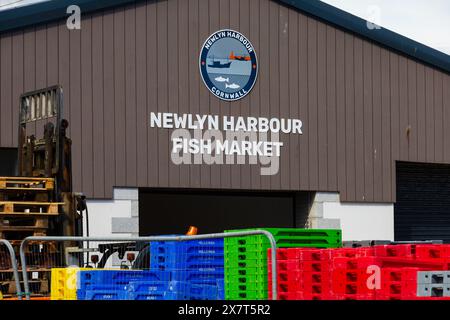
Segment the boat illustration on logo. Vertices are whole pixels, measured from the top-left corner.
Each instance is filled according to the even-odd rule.
[[[203,81],[212,94],[220,99],[228,101],[233,101],[241,99],[249,93],[255,84],[257,76],[258,66],[255,50],[249,40],[242,34],[233,30],[228,29],[218,31],[211,35],[205,42],[200,52],[199,63],[200,71]]]
[[[231,64],[231,62],[226,63],[222,63],[219,61],[212,61],[212,63],[207,65],[209,66],[207,67],[214,68],[229,68]]]
[[[234,51],[232,51],[229,57],[230,60],[248,61],[252,60],[251,59],[250,56],[246,55],[245,57],[245,55],[241,55],[235,56],[233,52]]]

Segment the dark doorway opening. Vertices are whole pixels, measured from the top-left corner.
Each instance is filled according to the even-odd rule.
[[[0,148],[0,176],[16,176],[17,174],[17,149],[15,148]]]
[[[139,196],[139,225],[140,235],[169,234],[184,234],[190,225],[198,227],[200,233],[222,232],[229,229],[264,227],[294,227],[296,223],[295,218],[295,193],[263,192],[239,192],[217,191],[169,190],[140,189]]]
[[[394,214],[395,240],[400,241],[427,240],[443,240],[447,243],[450,243],[450,165],[401,162],[397,162],[396,166],[397,192],[397,200],[394,206]]]

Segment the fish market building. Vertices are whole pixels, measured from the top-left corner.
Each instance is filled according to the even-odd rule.
[[[19,97],[21,93],[60,84],[64,92],[64,116],[69,122],[68,135],[72,140],[73,189],[88,196],[91,235],[139,235],[184,233],[188,226],[196,225],[201,233],[248,227],[283,227],[342,228],[344,240],[399,240],[450,239],[450,56],[385,29],[368,28],[365,21],[319,1],[301,0],[96,0],[60,0],[40,2],[0,12],[0,175],[14,175],[16,156]],[[76,12],[67,9],[72,5],[80,7],[81,19],[78,27]]]

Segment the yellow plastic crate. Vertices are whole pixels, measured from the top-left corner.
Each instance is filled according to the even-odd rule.
[[[51,273],[51,300],[77,300],[77,291],[76,282],[77,272],[81,270],[93,270],[89,268],[85,268],[70,267],[66,268],[52,268]]]

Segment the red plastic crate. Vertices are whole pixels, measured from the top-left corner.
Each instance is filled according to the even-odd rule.
[[[382,268],[381,271],[381,281],[384,282],[409,281],[413,281],[417,282],[417,272],[422,270],[419,268],[410,268],[407,267],[403,268]]]
[[[297,292],[278,292],[278,300],[304,300],[303,296],[301,293]],[[269,298],[271,301],[272,297],[272,293],[273,292],[269,291]]]
[[[377,300],[416,300],[417,296],[414,294],[390,294],[376,293],[375,298]]]
[[[397,268],[402,267],[415,268],[419,268],[424,271],[430,270],[450,270],[450,260],[433,259],[424,260],[420,260],[401,257],[380,257],[381,263],[383,267],[388,268]]]
[[[333,269],[346,269],[350,270],[355,269],[367,269],[368,266],[376,265],[381,267],[382,263],[381,260],[375,257],[361,257],[357,258],[345,257],[337,257],[333,259],[332,266]]]
[[[330,261],[311,261],[289,260],[281,260],[277,262],[277,271],[280,272],[312,272],[310,271],[317,272],[328,272],[330,269]],[[269,266],[271,265],[271,261],[269,261]]]
[[[311,292],[322,293],[320,292],[328,291],[327,292],[331,290],[331,281],[314,281],[311,279],[301,279],[297,281],[292,281],[280,280],[278,277],[277,284],[279,291],[284,292],[292,292],[296,291]],[[271,288],[272,286],[272,281],[270,277],[268,280],[268,287]]]
[[[331,275],[333,283],[355,283],[364,279],[366,280],[368,276],[371,276],[365,272],[365,270],[358,269],[354,270],[342,269],[333,269]]]
[[[297,282],[302,281],[303,277],[302,273],[300,272],[279,271],[278,271],[277,274],[277,281],[286,281]],[[272,278],[272,273],[270,270],[268,273],[268,276],[269,282]]]
[[[332,291],[337,294],[363,294],[370,293],[374,290],[369,289],[367,285],[367,280],[370,275],[363,270],[334,270],[332,276]]]
[[[302,282],[279,281],[277,281],[277,282],[277,290],[280,292],[298,292],[303,291],[303,286]],[[270,291],[272,287],[272,281],[268,281],[268,290]]]
[[[375,255],[378,257],[400,257],[405,258],[412,259],[415,257],[415,253],[416,245],[409,244],[406,244],[402,245],[384,245],[374,246]]]
[[[359,247],[354,249],[357,251],[357,257],[374,257],[375,255],[375,250],[373,246],[369,247]]]
[[[335,249],[331,250],[332,257],[331,257],[332,259],[340,257],[354,257],[352,258],[358,257],[358,250],[355,248],[337,248],[339,249]]]
[[[285,292],[281,293],[278,293],[278,299],[281,300],[335,300],[335,299],[334,295],[330,294],[331,293],[319,294],[308,294],[300,292]],[[269,299],[273,298],[272,297],[272,293],[270,291],[269,293]]]
[[[304,284],[310,285],[320,283],[331,283],[331,272],[304,272],[302,276],[302,280]]]
[[[376,300],[376,298],[375,294],[334,294],[335,300]]]
[[[288,260],[312,261],[330,260],[332,254],[332,250],[328,249],[322,249],[300,248],[277,248],[277,258],[279,261]],[[268,259],[271,260],[271,248],[268,248]]]
[[[381,288],[380,290],[376,290],[382,295],[416,295],[417,291],[417,282],[409,282],[405,281],[407,282],[388,282],[382,283]]]
[[[421,260],[430,260],[439,259],[450,260],[450,245],[417,245],[415,251],[415,255],[416,259]]]
[[[366,284],[364,280],[360,282],[352,283],[341,284],[337,284],[333,283],[332,292],[336,294],[375,294],[376,290],[372,289],[369,289]]]

